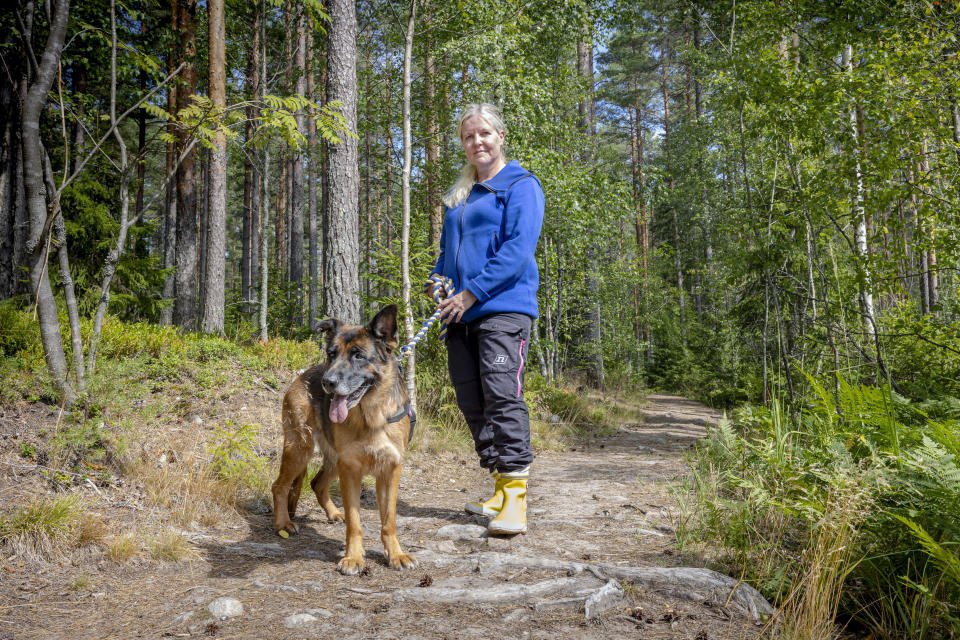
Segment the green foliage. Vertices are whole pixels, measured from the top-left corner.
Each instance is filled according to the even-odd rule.
[[[908,402],[894,399],[889,390],[840,381],[834,394],[821,379],[809,378],[814,392],[803,410],[784,409],[775,401],[771,409],[748,407],[738,412],[734,424],[723,420],[697,448],[694,459],[699,511],[699,536],[718,542],[733,554],[735,563],[770,597],[784,597],[803,576],[788,569],[815,544],[817,525],[837,500],[857,500],[860,514],[851,524],[856,530],[846,578],[838,585],[842,612],[873,628],[879,637],[939,638],[960,631],[960,572],[960,532],[955,515],[960,505],[960,467],[955,453],[960,424],[955,420],[931,426],[927,421],[901,422],[897,416]]]
[[[250,424],[244,424],[234,429],[232,422],[227,421],[225,425],[216,428],[212,437],[213,441],[206,448],[211,457],[211,469],[219,479],[236,482],[253,490],[258,495],[264,494],[268,489],[267,459],[256,452],[258,433],[258,427]]]
[[[35,348],[39,343],[39,328],[28,313],[19,309],[16,300],[8,300],[0,303],[0,356],[6,357],[15,355],[20,351]]]

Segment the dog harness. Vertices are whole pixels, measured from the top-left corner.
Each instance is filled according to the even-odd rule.
[[[398,422],[408,415],[410,419],[410,430],[408,436],[408,446],[412,439],[417,419],[416,414],[408,398],[404,403],[396,414],[386,419],[386,423],[393,423]],[[404,370],[401,358],[397,355],[396,360],[398,371],[398,381],[404,380]]]
[[[409,401],[405,401],[398,413],[386,419],[386,423],[393,423],[398,422],[409,415],[410,421],[410,429],[408,437],[408,445],[412,439],[417,419],[417,417]]]

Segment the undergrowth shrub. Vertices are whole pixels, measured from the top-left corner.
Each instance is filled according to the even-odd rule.
[[[251,424],[244,424],[234,428],[232,422],[228,421],[225,425],[215,429],[212,442],[206,448],[211,457],[210,467],[215,476],[221,480],[252,490],[256,498],[265,495],[269,489],[270,477],[268,459],[257,452],[258,427]]]
[[[19,308],[14,298],[0,303],[0,356],[14,356],[19,352],[39,344],[40,340],[39,326],[32,318],[29,313]]]
[[[926,421],[923,410],[886,389],[839,382],[836,393],[811,377],[812,396],[802,409],[787,410],[774,400],[770,408],[748,407],[710,431],[693,454],[694,479],[699,505],[698,535],[722,548],[720,560],[735,572],[741,571],[768,597],[787,605],[786,627],[809,628],[816,619],[833,620],[837,608],[843,617],[865,626],[878,638],[945,638],[960,635],[960,527],[956,515],[960,510],[960,466],[957,455],[960,425],[956,420]],[[825,522],[839,522],[829,539],[823,536]],[[788,637],[827,637],[798,631]],[[857,505],[849,514],[836,505]]]

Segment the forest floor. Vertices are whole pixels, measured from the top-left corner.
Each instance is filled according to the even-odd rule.
[[[165,561],[141,552],[121,561],[95,546],[53,560],[7,554],[0,558],[0,639],[212,637],[235,638],[586,638],[621,637],[714,640],[757,637],[763,616],[750,615],[738,594],[749,587],[713,572],[683,569],[676,539],[685,522],[674,493],[686,471],[685,454],[719,415],[699,403],[673,396],[651,395],[642,409],[642,422],[620,424],[616,431],[585,446],[539,453],[532,468],[528,533],[510,538],[486,537],[485,519],[464,513],[463,503],[483,496],[490,483],[470,453],[408,453],[397,507],[400,543],[420,560],[419,568],[401,573],[386,567],[379,538],[379,520],[373,488],[365,488],[362,508],[368,571],[353,577],[340,576],[335,567],[343,548],[344,524],[327,522],[311,494],[302,496],[297,519],[301,533],[282,540],[273,530],[269,505],[263,503],[184,525],[151,494],[168,489],[135,479],[102,487],[75,488],[115,536],[141,530],[141,541],[172,531],[190,544],[185,558]],[[196,409],[161,436],[140,444],[142,458],[155,468],[154,481],[170,475],[219,419],[264,424],[266,454],[275,456],[281,444],[277,428],[280,394],[264,388]],[[21,442],[36,439],[38,430],[55,428],[58,411],[40,403],[4,407],[0,422],[0,498],[7,507],[50,492],[50,483],[35,463],[23,459]],[[214,615],[208,605],[220,598],[236,599],[243,607],[239,615]]]

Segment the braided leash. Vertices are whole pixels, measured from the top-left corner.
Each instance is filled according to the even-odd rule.
[[[427,334],[432,325],[439,319],[441,312],[439,305],[440,301],[454,295],[454,287],[452,281],[448,278],[434,273],[428,280],[428,284],[431,284],[431,293],[438,307],[434,313],[426,320],[410,342],[400,347],[400,355],[404,356],[418,344]],[[447,322],[441,323],[440,338],[441,342],[445,340],[447,329]]]

